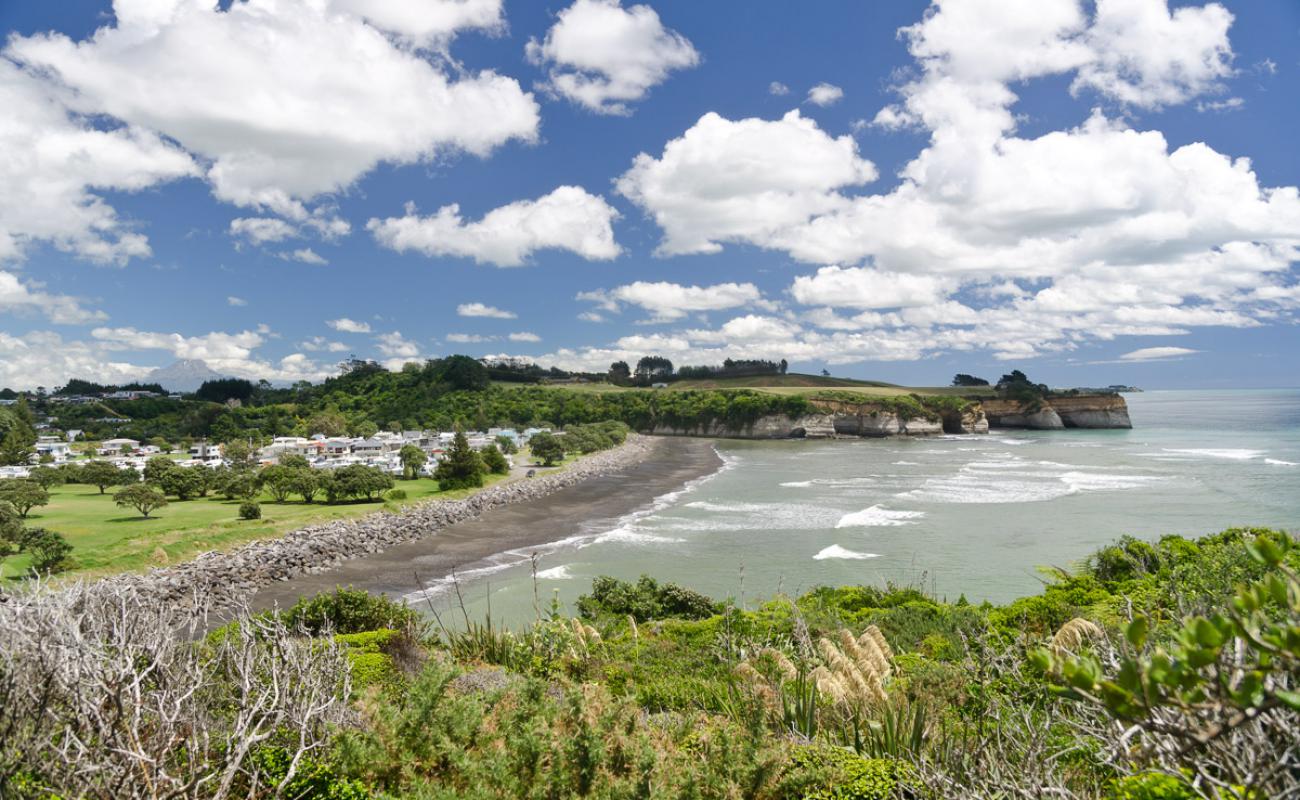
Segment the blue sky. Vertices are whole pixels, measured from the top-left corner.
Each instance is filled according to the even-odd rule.
[[[691,365],[735,357],[788,358],[795,369],[916,384],[944,383],[956,370],[994,377],[1016,366],[1052,384],[1136,383],[1147,386],[1296,385],[1300,158],[1300,7],[1292,0],[1166,4],[1165,0],[947,0],[943,3],[828,0],[792,11],[788,3],[442,0],[254,0],[218,8],[191,0],[0,4],[0,25],[9,33],[0,71],[10,124],[0,132],[0,368],[0,386],[55,385],[72,376],[122,381],[179,358],[202,358],[219,371],[272,380],[319,379],[348,353],[391,363],[458,352],[523,356],[572,368],[603,369],[611,360],[658,353]]]

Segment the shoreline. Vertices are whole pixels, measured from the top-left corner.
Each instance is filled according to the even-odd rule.
[[[595,523],[614,521],[695,480],[714,474],[724,463],[709,440],[694,438],[644,437],[652,445],[644,458],[620,468],[589,476],[583,480],[544,495],[490,509],[477,516],[444,527],[424,537],[349,559],[329,568],[264,585],[251,597],[250,608],[255,612],[290,606],[300,597],[347,585],[400,598],[415,593],[456,573],[496,564],[500,557],[517,553],[519,562],[528,560],[527,550],[545,548],[570,539]]]

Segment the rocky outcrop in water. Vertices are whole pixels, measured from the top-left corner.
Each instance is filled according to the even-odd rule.
[[[990,399],[980,402],[992,428],[1020,428],[1042,430],[1053,430],[1069,428],[1127,429],[1132,427],[1126,402],[1121,395],[1056,395],[1030,404],[1007,399]]]
[[[428,536],[443,528],[509,504],[532,500],[576,484],[588,478],[617,472],[648,457],[658,445],[654,440],[632,434],[623,446],[586,457],[560,472],[498,484],[461,500],[424,502],[407,507],[396,513],[381,512],[354,519],[333,521],[296,530],[276,539],[254,542],[225,553],[206,553],[188,562],[142,574],[114,576],[101,582],[106,585],[125,583],[166,603],[192,603],[209,608],[220,608],[246,601],[261,587],[299,575],[326,571],[346,559],[381,551],[394,545]]]

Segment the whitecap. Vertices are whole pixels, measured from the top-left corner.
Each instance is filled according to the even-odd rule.
[[[679,538],[660,536],[635,530],[630,527],[620,527],[601,534],[597,536],[588,543],[593,544],[616,543],[643,545],[677,543],[685,541]]]
[[[559,566],[540,571],[535,574],[538,579],[549,580],[567,580],[573,577],[569,571],[568,564]]]
[[[1300,466],[1297,462],[1288,461],[1279,459],[1267,458],[1264,459],[1264,463],[1275,466]]]
[[[924,517],[926,513],[918,511],[896,510],[885,509],[878,505],[874,505],[866,509],[842,516],[835,526],[836,528],[853,527],[885,527],[915,524],[915,520]]]
[[[895,465],[902,466],[919,466],[922,465],[918,462],[914,462],[910,461],[901,460],[892,463]]]
[[[778,484],[782,487],[789,488],[806,488],[814,485],[814,480],[805,480],[803,481],[797,481],[785,482]]]
[[[1251,460],[1264,455],[1264,451],[1249,449],[1215,448],[1199,448],[1177,449],[1165,448],[1163,452],[1191,456],[1200,456],[1208,458],[1235,460]]]
[[[862,560],[876,558],[880,557],[879,554],[867,553],[849,550],[838,545],[831,545],[818,552],[813,558],[815,560],[838,559],[843,560]]]

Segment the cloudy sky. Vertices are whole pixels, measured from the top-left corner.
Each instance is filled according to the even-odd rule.
[[[1015,366],[1054,384],[1133,382],[1150,386],[1297,385],[1300,240],[1300,6],[1293,0],[933,0],[824,0],[799,7],[774,1],[459,0],[66,0],[0,3],[0,362],[0,386],[54,386],[71,377],[122,381],[179,358],[200,358],[221,372],[274,380],[320,379],[349,354],[391,363],[453,353],[527,355],[546,365],[603,370],[611,361],[661,353],[679,364],[716,363],[726,357],[787,358],[796,369],[919,384],[943,383],[955,370],[995,376]]]

